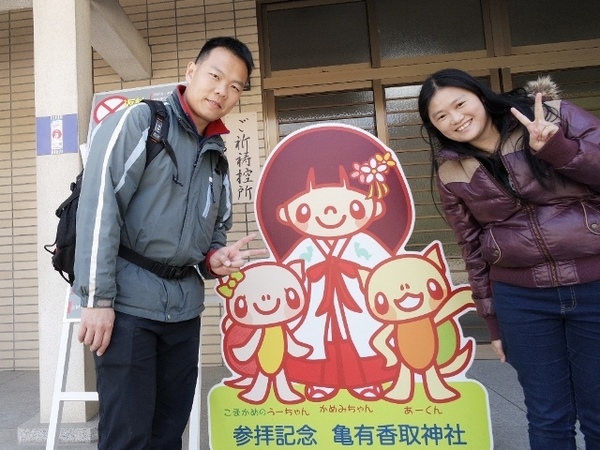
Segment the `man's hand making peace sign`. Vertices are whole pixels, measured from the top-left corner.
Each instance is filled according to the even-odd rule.
[[[246,236],[234,243],[226,247],[221,248],[215,252],[210,256],[209,265],[212,272],[216,275],[221,276],[225,276],[238,271],[247,261],[247,257],[255,256],[268,255],[267,249],[258,249],[240,250],[251,241],[257,237],[256,232]]]
[[[544,111],[542,104],[542,93],[537,93],[535,98],[534,117],[534,121],[531,121],[524,115],[515,108],[511,108],[512,114],[526,127],[530,134],[530,139],[529,144],[533,151],[539,151],[545,144],[559,129],[556,124],[546,121]]]

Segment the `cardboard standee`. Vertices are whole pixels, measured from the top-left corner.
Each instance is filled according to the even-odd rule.
[[[63,320],[61,337],[58,356],[55,382],[46,445],[46,450],[53,450],[59,446],[60,427],[64,402],[69,401],[98,401],[98,393],[94,391],[66,391],[69,361],[74,326],[80,319],[80,312],[79,303],[74,301],[75,295],[69,285],[66,293],[65,306],[65,312]],[[189,432],[188,449],[193,450],[200,450],[201,385],[202,379],[201,361],[202,347],[202,321],[200,331],[198,376],[194,398],[189,420]]]
[[[270,256],[249,262],[236,273],[220,279],[214,288],[224,307],[220,323],[223,361],[232,374],[210,389],[207,404],[210,450],[228,450],[243,446],[311,446],[314,450],[368,446],[374,450],[410,446],[446,448],[458,446],[479,450],[494,448],[486,387],[465,375],[474,358],[475,340],[463,334],[458,318],[474,308],[469,285],[454,285],[441,242],[435,240],[417,252],[405,249],[413,232],[416,210],[409,184],[395,152],[364,129],[339,123],[321,123],[301,128],[285,136],[269,154],[258,176],[254,210],[257,226]]]

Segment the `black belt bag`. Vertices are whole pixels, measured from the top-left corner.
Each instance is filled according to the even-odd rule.
[[[166,264],[156,262],[120,244],[118,256],[142,268],[151,272],[164,279],[183,279],[196,269],[192,266],[173,266]]]

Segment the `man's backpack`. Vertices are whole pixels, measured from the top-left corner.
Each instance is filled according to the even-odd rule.
[[[59,206],[55,213],[59,219],[57,227],[56,238],[54,244],[44,245],[44,249],[52,254],[52,265],[69,284],[73,286],[74,278],[74,268],[76,237],[76,216],[83,174],[83,170],[70,185],[71,195]],[[169,120],[166,108],[163,102],[159,101],[144,99],[143,102],[148,104],[151,110],[151,118],[148,137],[146,144],[146,167],[164,148],[175,165],[176,169],[174,180],[178,184],[177,174],[177,164],[174,151],[166,139],[169,128]]]

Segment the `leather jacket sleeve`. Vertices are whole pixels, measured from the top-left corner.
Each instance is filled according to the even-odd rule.
[[[493,304],[493,299],[489,275],[489,265],[482,259],[479,238],[482,228],[458,196],[455,196],[437,177],[437,182],[443,209],[448,223],[453,231],[459,244],[468,274],[469,283],[472,290],[472,297],[475,303],[478,315],[485,319],[492,340],[500,338],[498,325]]]
[[[560,110],[560,129],[535,155],[547,162],[560,174],[579,183],[583,183],[595,192],[600,193],[600,151],[600,119],[567,101],[561,101]]]

